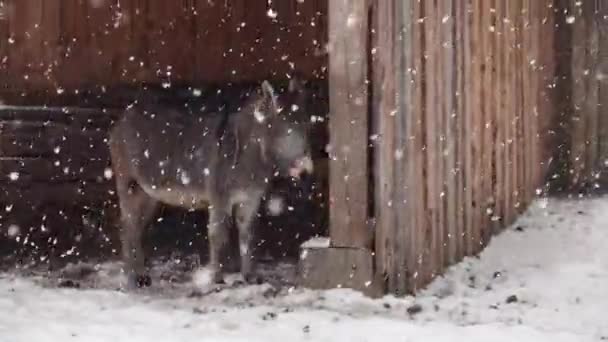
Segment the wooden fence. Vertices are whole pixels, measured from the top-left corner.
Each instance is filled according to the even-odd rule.
[[[554,10],[552,2],[529,0],[375,1],[373,21],[372,84],[373,127],[376,141],[374,159],[376,229],[375,234],[376,269],[389,292],[401,294],[418,289],[464,256],[476,254],[488,243],[492,234],[509,224],[524,210],[542,186],[550,155],[545,147],[548,125],[552,118]]]
[[[266,0],[212,1],[183,0],[179,1],[153,0],[5,0],[0,2],[0,92],[5,102],[28,95],[31,99],[36,92],[48,92],[50,97],[91,87],[107,87],[123,83],[225,83],[231,81],[256,81],[268,77],[277,76],[282,78],[284,74],[295,70],[311,78],[325,74],[326,56],[324,52],[326,37],[326,0],[284,0],[270,2]]]
[[[564,121],[561,144],[563,159],[562,177],[567,178],[570,189],[595,188],[607,184],[608,178],[608,109],[608,1],[583,1],[561,0],[560,5],[560,38],[559,53],[561,89],[561,111]]]

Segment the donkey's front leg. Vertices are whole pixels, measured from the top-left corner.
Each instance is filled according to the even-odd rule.
[[[209,210],[208,234],[209,246],[209,265],[211,269],[213,280],[216,283],[224,283],[223,270],[224,266],[222,262],[225,249],[229,241],[229,232],[231,217],[226,211],[222,210],[223,206],[219,206],[213,205]]]
[[[241,259],[241,273],[245,281],[252,282],[255,277],[253,266],[252,244],[253,236],[252,230],[253,226],[253,222],[258,212],[259,205],[261,200],[261,194],[256,194],[248,198],[244,201],[236,204],[235,211],[235,219],[239,234],[239,248]]]

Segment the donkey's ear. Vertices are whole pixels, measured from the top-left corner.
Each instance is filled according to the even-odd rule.
[[[270,83],[266,80],[261,83],[261,91],[262,95],[260,100],[256,106],[254,113],[255,117],[258,122],[265,122],[266,118],[273,115],[279,111],[278,106],[277,97],[274,89]]]
[[[268,99],[272,101],[276,102],[276,96],[275,91],[271,84],[266,80],[264,80],[261,85],[262,92],[264,99]]]
[[[288,91],[292,93],[297,92],[303,92],[305,84],[301,77],[298,75],[294,75],[290,78],[288,86]]]

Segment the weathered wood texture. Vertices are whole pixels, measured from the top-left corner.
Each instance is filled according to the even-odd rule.
[[[112,253],[112,241],[117,232],[103,228],[113,225],[112,218],[116,217],[115,198],[110,175],[106,170],[110,165],[105,133],[115,113],[98,110],[82,110],[67,108],[17,108],[5,107],[0,110],[0,235],[0,254],[21,258],[27,256],[42,261],[48,261],[50,256],[56,258],[77,257],[83,254],[107,255]]]
[[[264,0],[212,1],[120,0],[5,0],[0,3],[0,94],[5,102],[25,95],[44,94],[71,93],[91,87],[109,87],[123,83],[223,83],[231,81],[254,81],[291,72],[295,70],[310,78],[324,76],[327,60],[324,50],[327,39],[326,15],[327,0],[284,0],[271,2]]]
[[[560,55],[559,62],[563,64],[559,74],[567,83],[558,86],[566,87],[563,106],[564,116],[567,120],[565,133],[569,134],[561,146],[566,150],[567,159],[562,172],[568,177],[570,189],[593,188],[607,184],[608,180],[608,112],[608,31],[608,1],[582,1],[564,0],[560,2],[562,12],[558,24],[562,27],[560,37],[564,41],[558,46]]]
[[[317,289],[351,288],[362,292],[370,296],[382,296],[383,292],[381,288],[376,288],[373,280],[374,276],[374,257],[373,253],[370,249],[356,248],[303,248],[300,257],[300,261],[298,267],[298,283],[308,288]]]
[[[330,232],[332,247],[371,247],[371,233],[368,228],[368,183],[369,179],[368,166],[368,84],[367,80],[368,42],[368,0],[351,1],[347,0],[329,1],[329,37],[330,55],[329,64],[330,156]]]
[[[513,221],[528,205],[544,182],[549,155],[545,148],[546,124],[552,117],[551,92],[554,73],[553,35],[554,10],[551,2],[527,0],[503,0],[385,1],[374,1],[374,17],[372,75],[374,132],[377,136],[374,152],[376,231],[375,247],[377,272],[384,278],[388,292],[399,294],[416,291],[463,257],[480,252],[494,233]]]

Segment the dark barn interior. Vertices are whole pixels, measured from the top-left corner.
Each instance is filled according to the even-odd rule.
[[[261,207],[256,228],[257,255],[296,258],[299,245],[312,236],[326,233],[327,223],[327,119],[327,60],[325,49],[327,38],[327,1],[149,1],[127,0],[115,1],[11,0],[0,2],[4,20],[0,21],[0,54],[7,56],[0,65],[0,95],[3,105],[0,109],[0,172],[7,177],[0,179],[0,254],[5,260],[4,265],[48,265],[58,267],[75,260],[116,258],[119,254],[118,211],[106,141],[108,129],[124,108],[136,101],[195,105],[223,110],[235,97],[266,79],[281,87],[294,75],[302,76],[315,91],[314,113],[319,119],[312,134],[316,173],[316,178],[304,187],[295,188],[286,180],[276,181],[267,197],[279,196],[287,209],[277,216],[270,215],[264,203]],[[204,247],[206,214],[167,207],[149,230],[148,247],[156,256],[170,256],[177,252],[198,253]]]

